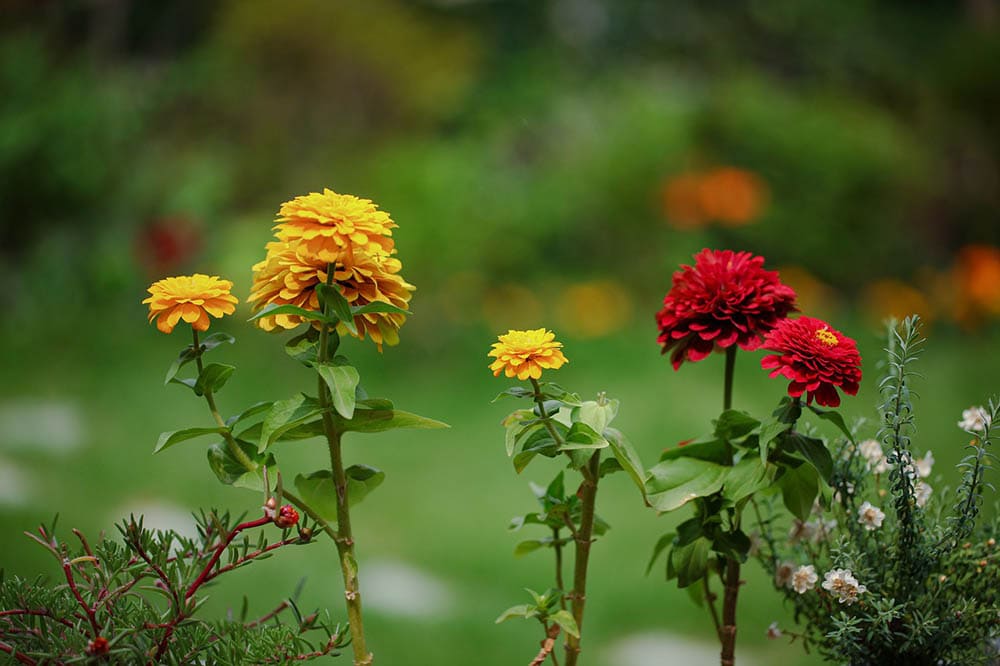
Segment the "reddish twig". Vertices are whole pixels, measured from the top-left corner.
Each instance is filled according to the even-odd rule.
[[[25,615],[45,617],[71,628],[74,627],[73,623],[63,618],[59,618],[55,616],[48,609],[13,609],[0,611],[0,617],[7,616]]]
[[[96,615],[93,608],[83,599],[77,587],[73,574],[73,569],[70,561],[64,559],[62,567],[70,590],[80,606],[84,611],[93,631],[94,639],[100,635],[100,626],[96,619]]]
[[[275,617],[291,606],[287,600],[282,602],[277,607],[268,613],[252,621],[245,624],[245,628],[253,628]]]
[[[216,565],[222,554],[239,533],[247,529],[264,525],[273,522],[271,518],[264,516],[262,518],[237,525],[220,545],[216,547],[214,554],[197,578],[189,587],[185,595],[185,600],[189,599],[197,590],[200,586],[219,573],[211,574],[212,568]],[[221,568],[220,572],[224,570],[230,570],[235,565],[228,565],[228,567]]]
[[[546,637],[541,643],[541,648],[535,658],[530,662],[529,666],[541,666],[552,652],[555,646],[557,637],[560,632],[560,628],[558,624],[554,624],[547,628]]]
[[[16,650],[11,646],[4,642],[0,641],[0,652],[4,652],[10,655],[20,663],[30,665],[35,665],[37,662],[33,659]]]

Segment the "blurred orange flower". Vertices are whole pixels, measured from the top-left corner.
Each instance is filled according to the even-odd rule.
[[[872,320],[880,322],[889,317],[901,319],[911,314],[918,314],[927,322],[933,321],[935,313],[929,299],[921,290],[895,279],[883,279],[870,284],[865,288],[863,297],[864,309]]]
[[[769,188],[763,179],[748,170],[728,166],[713,169],[702,173],[692,172],[679,175],[667,181],[662,190],[663,209],[668,221],[677,228],[688,229],[701,227],[714,220],[726,226],[740,226],[754,222],[762,215],[769,198]]]
[[[955,317],[964,323],[974,323],[984,316],[993,316],[1000,315],[1000,248],[984,245],[969,245],[960,250],[953,272],[953,278],[956,288]]]

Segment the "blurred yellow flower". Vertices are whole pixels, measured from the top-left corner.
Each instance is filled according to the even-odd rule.
[[[325,188],[323,193],[313,193],[295,198],[281,205],[276,221],[275,236],[281,241],[302,240],[299,252],[326,263],[340,262],[349,263],[355,254],[360,252],[375,256],[387,256],[394,253],[392,230],[397,226],[385,211],[380,211],[371,200],[336,193]]]
[[[568,361],[561,351],[562,343],[555,341],[554,333],[542,328],[527,331],[511,330],[506,334],[498,335],[498,341],[492,345],[492,349],[487,355],[497,358],[489,367],[496,377],[503,371],[507,377],[516,377],[521,380],[541,378],[542,369],[558,369]]]
[[[253,267],[253,284],[249,300],[255,313],[269,304],[292,305],[313,311],[320,311],[320,305],[315,286],[326,281],[328,264],[303,248],[305,241],[267,243],[267,257]],[[404,280],[399,273],[403,265],[397,258],[383,255],[372,256],[359,252],[339,262],[334,272],[334,283],[352,306],[361,306],[376,302],[382,302],[406,309],[415,287]],[[354,321],[360,340],[368,335],[381,351],[382,344],[396,345],[399,340],[398,331],[407,317],[399,313],[371,313],[355,316]],[[303,324],[303,318],[296,315],[279,314],[260,318],[256,322],[263,330],[291,329]],[[348,333],[342,322],[338,327],[339,332]]]
[[[559,299],[557,312],[562,329],[572,335],[584,338],[593,338],[607,335],[627,325],[632,313],[631,301],[628,294],[619,283],[609,280],[594,280],[567,287]]]
[[[157,329],[166,334],[171,333],[175,325],[182,319],[198,331],[208,330],[210,322],[209,315],[218,318],[233,313],[238,299],[230,293],[233,283],[215,276],[200,274],[189,276],[168,277],[153,283],[147,290],[151,295],[141,302],[149,305],[149,323],[156,319]]]
[[[864,305],[866,311],[873,321],[880,322],[888,317],[901,319],[911,314],[919,314],[925,322],[931,322],[935,317],[935,312],[929,300],[922,291],[898,280],[890,279],[875,281],[866,287],[864,293]]]

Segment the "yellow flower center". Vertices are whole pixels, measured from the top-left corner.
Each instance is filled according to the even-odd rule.
[[[815,331],[815,337],[824,344],[831,347],[838,345],[838,338],[830,331],[826,327]]]

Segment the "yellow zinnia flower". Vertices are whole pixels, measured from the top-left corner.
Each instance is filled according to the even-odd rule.
[[[254,266],[254,282],[249,300],[255,312],[272,303],[279,305],[289,304],[313,311],[320,311],[320,305],[315,286],[326,281],[328,264],[303,248],[304,241],[290,242],[274,242],[267,244],[267,257]],[[351,306],[362,306],[376,302],[383,302],[405,309],[415,288],[399,275],[402,265],[397,258],[386,256],[372,256],[357,252],[347,261],[339,262],[334,272],[334,282]],[[369,336],[381,351],[382,344],[396,345],[399,341],[398,330],[407,317],[399,313],[372,313],[354,317],[359,339]],[[293,329],[305,321],[300,316],[279,314],[258,319],[256,323],[264,330]],[[346,327],[341,323],[338,327],[338,332],[347,333]]]
[[[558,369],[568,361],[561,351],[562,343],[555,341],[554,333],[542,328],[528,331],[509,330],[507,334],[498,336],[498,342],[493,344],[493,348],[488,355],[497,359],[489,366],[495,377],[504,372],[507,377],[517,376],[520,380],[540,378],[543,369]]]
[[[325,188],[323,193],[313,193],[295,198],[281,205],[278,215],[275,236],[281,241],[302,241],[299,251],[322,262],[349,262],[355,253],[359,251],[374,256],[387,256],[395,253],[391,230],[397,226],[385,211],[380,211],[371,200],[336,193]]]
[[[168,277],[154,283],[147,290],[152,295],[141,302],[149,305],[149,321],[157,320],[157,328],[164,333],[171,333],[175,325],[182,319],[198,331],[208,330],[210,322],[209,315],[218,318],[234,312],[238,299],[230,293],[233,283],[215,276],[196,274],[191,276]]]

